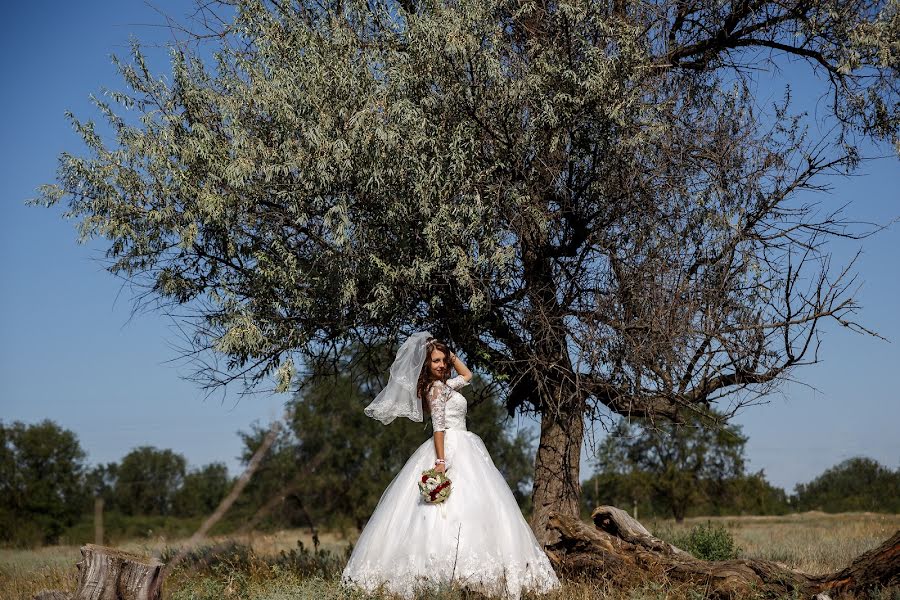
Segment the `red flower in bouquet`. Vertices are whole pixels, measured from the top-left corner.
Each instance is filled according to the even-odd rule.
[[[452,490],[451,481],[444,473],[439,473],[433,468],[423,472],[418,485],[422,496],[425,502],[434,504],[442,502],[448,498]]]

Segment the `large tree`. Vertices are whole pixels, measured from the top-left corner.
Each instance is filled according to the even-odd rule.
[[[128,87],[95,102],[111,125],[112,139],[72,116],[90,155],[62,154],[56,184],[45,186],[35,204],[70,203],[66,216],[81,219],[81,237],[106,236],[110,270],[146,288],[141,300],[178,309],[198,379],[211,389],[241,378],[251,390],[273,373],[284,391],[298,365],[311,372],[353,343],[374,345],[425,327],[447,339],[502,390],[509,411],[532,411],[540,416],[540,441],[535,464],[532,525],[541,541],[550,543],[549,514],[578,515],[579,457],[585,420],[611,413],[676,420],[721,404],[730,411],[785,379],[796,366],[816,360],[817,332],[827,318],[855,328],[851,271],[831,266],[825,243],[834,236],[852,235],[840,213],[817,206],[805,192],[827,188],[827,175],[853,172],[862,158],[859,144],[869,139],[898,143],[898,80],[900,24],[896,0],[662,0],[655,2],[468,0],[449,3],[409,0],[281,1],[239,0],[203,4],[172,53],[172,77],[155,76],[138,46],[119,67]],[[770,74],[781,59],[797,60],[822,81],[824,128],[806,128],[788,93],[771,107],[756,102],[756,73]]]

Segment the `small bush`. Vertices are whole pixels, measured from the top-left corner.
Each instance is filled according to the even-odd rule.
[[[724,526],[708,523],[695,526],[688,532],[677,535],[673,540],[674,545],[688,552],[697,558],[704,560],[727,560],[737,558],[740,549],[735,543],[733,536]]]

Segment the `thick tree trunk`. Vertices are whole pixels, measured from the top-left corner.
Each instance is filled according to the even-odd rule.
[[[550,525],[559,532],[559,541],[547,548],[548,554],[561,574],[602,577],[626,584],[651,578],[658,582],[672,581],[702,587],[706,598],[733,599],[754,597],[775,598],[787,597],[824,599],[863,596],[873,589],[900,587],[900,530],[879,547],[858,557],[850,566],[834,574],[814,576],[790,569],[770,561],[756,560],[703,561],[651,535],[644,527],[625,512],[614,507],[600,506],[593,513],[594,527],[567,515],[551,515]]]
[[[73,596],[54,590],[40,592],[34,596],[35,600],[160,600],[162,586],[161,573],[162,563],[154,559],[112,548],[88,544],[81,548],[82,560],[76,565],[79,571],[77,588]]]
[[[559,533],[550,526],[550,514],[559,514],[578,519],[580,512],[579,508],[580,494],[580,454],[583,438],[583,416],[580,410],[572,410],[567,413],[554,415],[546,414],[542,415],[540,441],[536,456],[533,490],[533,510],[531,526],[539,543],[545,546],[559,541]]]

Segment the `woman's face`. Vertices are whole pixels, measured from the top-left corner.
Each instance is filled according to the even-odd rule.
[[[442,379],[448,368],[447,358],[444,352],[437,349],[434,349],[430,355],[429,366],[431,374],[435,379]]]

